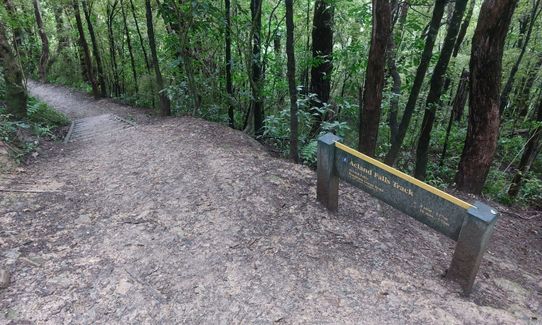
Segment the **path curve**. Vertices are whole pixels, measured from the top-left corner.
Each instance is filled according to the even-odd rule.
[[[504,246],[520,246],[520,242],[509,238],[508,227],[521,230],[520,235],[529,240],[529,229],[508,219],[499,224],[493,244],[484,261],[474,294],[468,299],[461,297],[458,288],[441,277],[450,261],[454,243],[415,221],[379,204],[358,190],[343,185],[339,213],[330,215],[315,200],[315,174],[310,169],[271,157],[259,144],[242,133],[223,126],[192,118],[151,118],[143,111],[116,104],[108,100],[95,101],[87,96],[62,87],[30,83],[31,93],[74,118],[113,114],[138,121],[137,126],[82,142],[58,144],[22,172],[0,178],[0,186],[18,189],[23,192],[0,192],[0,266],[8,269],[12,276],[11,286],[0,291],[0,323],[28,321],[40,324],[136,324],[328,323],[332,324],[387,323],[507,323],[528,322],[541,317],[540,255],[526,259],[511,253]]]

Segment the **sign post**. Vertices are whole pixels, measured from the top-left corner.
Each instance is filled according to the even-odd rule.
[[[338,190],[339,178],[361,189],[443,234],[457,242],[451,265],[446,277],[460,283],[466,295],[470,293],[484,253],[486,249],[496,221],[497,215],[496,211],[490,207],[479,202],[472,205],[416,179],[340,143],[340,138],[332,134],[327,134],[318,139],[317,196],[318,200],[330,211],[338,211]]]

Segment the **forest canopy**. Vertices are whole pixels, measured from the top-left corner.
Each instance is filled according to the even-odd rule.
[[[0,0],[0,57],[3,77],[0,83],[0,115],[24,119],[27,104],[24,80],[34,79],[84,90],[97,98],[115,98],[130,105],[153,108],[161,115],[190,115],[225,124],[248,133],[286,157],[308,165],[315,165],[317,138],[324,133],[332,132],[344,138],[345,143],[434,185],[485,195],[505,203],[538,204],[542,201],[542,161],[540,157],[542,130],[542,0],[472,0],[372,0],[223,0]]]

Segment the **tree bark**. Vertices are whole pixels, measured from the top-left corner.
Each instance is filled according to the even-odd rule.
[[[460,121],[468,95],[468,90],[469,74],[468,70],[463,69],[457,90],[456,95],[453,101],[447,128],[443,147],[439,164],[439,166],[443,166],[447,152],[448,145],[450,133],[453,125],[454,120],[458,122]]]
[[[93,71],[92,67],[92,63],[90,55],[90,51],[86,40],[82,22],[79,5],[79,0],[73,0],[74,14],[76,19],[76,23],[79,35],[79,44],[82,50],[83,57],[85,65],[86,74],[91,84],[93,95],[96,99],[100,98],[100,95],[98,87]]]
[[[479,194],[482,190],[495,154],[500,123],[499,102],[500,83],[502,71],[502,60],[504,44],[509,25],[518,0],[485,0],[482,6],[472,44],[470,67],[469,124],[464,147],[456,176],[457,188],[462,191]]]
[[[529,42],[531,37],[533,28],[536,22],[536,19],[540,13],[540,10],[539,10],[542,0],[534,0],[529,23],[527,31],[522,43],[521,51],[511,70],[507,80],[500,96],[500,114],[502,115],[508,106],[509,98],[514,83],[515,77],[525,53]]]
[[[49,42],[44,26],[42,18],[40,5],[39,0],[33,0],[33,5],[35,17],[38,28],[38,33],[41,40],[41,44],[42,46],[40,59],[39,66],[39,70],[40,78],[42,82],[47,82],[47,72],[49,61],[50,50],[49,49]]]
[[[150,74],[151,69],[144,41],[141,33],[135,8],[133,2],[133,0],[129,0],[130,2],[131,9],[132,15],[136,28],[137,33],[140,41],[140,44],[144,57],[147,70]]]
[[[113,24],[117,9],[118,1],[107,2],[107,27],[108,33],[109,51],[111,63],[112,72],[113,76],[113,81],[111,86],[114,96],[119,97],[121,94],[122,89],[120,80],[118,64],[117,65],[116,47]]]
[[[377,143],[383,89],[385,80],[386,50],[390,36],[391,28],[391,9],[389,0],[372,0],[372,35],[364,86],[363,98],[360,104],[360,114],[359,137],[358,147],[360,151],[370,156],[374,156]]]
[[[398,70],[396,61],[397,59],[397,49],[399,46],[398,41],[400,41],[404,26],[407,17],[409,5],[408,1],[402,2],[400,3],[396,1],[397,10],[399,15],[398,20],[398,26],[392,30],[394,30],[392,35],[389,39],[388,45],[387,60],[388,71],[392,79],[392,86],[391,90],[392,94],[390,100],[390,109],[388,118],[388,122],[390,129],[390,142],[392,143],[397,139],[398,126],[397,122],[402,81]]]
[[[331,77],[333,66],[332,60],[333,50],[333,30],[334,4],[329,0],[316,0],[314,12],[312,35],[312,60],[311,77],[310,92],[316,95],[316,99],[311,102],[313,121],[310,134],[312,137],[316,136],[320,128],[322,122],[327,117],[318,110],[329,102],[331,89]]]
[[[538,107],[536,117],[536,121],[540,123],[530,132],[528,140],[523,151],[522,157],[518,166],[517,172],[514,176],[511,184],[508,191],[508,196],[515,198],[518,194],[521,189],[523,178],[529,171],[540,150],[539,144],[542,137],[542,99],[538,102]]]
[[[169,99],[164,92],[164,83],[160,68],[159,63],[157,52],[156,45],[153,22],[152,9],[150,0],[145,0],[146,12],[147,31],[148,35],[150,50],[151,50],[152,64],[154,68],[159,94],[159,108],[160,112],[163,116],[167,116],[171,114],[170,105]]]
[[[24,81],[23,72],[17,58],[17,55],[15,51],[10,45],[7,35],[4,23],[0,20],[0,62],[2,65],[4,70],[5,92],[6,107],[7,113],[18,119],[26,118],[28,97]]]
[[[467,12],[463,21],[461,25],[459,33],[455,43],[452,56],[455,58],[457,56],[465,37],[471,20],[475,5],[476,1],[477,0],[470,0],[469,6]]]
[[[390,150],[386,156],[385,162],[390,165],[394,165],[399,155],[401,147],[407,132],[413,114],[415,109],[417,100],[419,96],[427,70],[429,66],[432,55],[432,51],[434,46],[447,1],[448,0],[436,0],[433,10],[433,13],[427,34],[423,52],[421,58],[410,94],[398,129],[396,141],[392,142]]]
[[[252,82],[252,97],[251,104],[254,121],[254,130],[257,137],[263,135],[263,122],[264,118],[262,93],[263,79],[261,52],[261,30],[262,12],[261,14],[262,4],[261,0],[251,0],[252,30],[252,60],[251,64],[252,76],[251,74]]]
[[[128,28],[125,9],[124,6],[124,1],[122,0],[120,2],[122,16],[123,18],[123,22],[126,38],[129,53],[131,66],[132,70],[132,74],[134,79],[135,91],[137,93],[139,93],[138,82],[138,77],[135,62],[132,46],[130,33]]]
[[[421,180],[425,180],[429,156],[429,150],[432,130],[435,120],[437,107],[441,104],[441,95],[442,95],[446,72],[449,64],[460,27],[461,22],[467,5],[467,0],[456,0],[454,10],[448,26],[448,30],[444,40],[439,58],[436,64],[431,77],[429,93],[426,102],[422,124],[416,152],[416,162],[414,176]]]
[[[298,111],[297,102],[296,69],[294,42],[294,30],[293,7],[293,0],[285,0],[286,14],[286,35],[287,73],[290,98],[290,159],[297,163],[299,162],[298,149],[298,120],[297,115]]]
[[[225,20],[226,24],[225,29],[225,61],[226,73],[226,91],[228,98],[228,111],[229,125],[231,128],[235,128],[234,114],[233,97],[234,96],[233,92],[232,69],[231,37],[231,0],[225,0]]]
[[[524,82],[522,87],[516,97],[514,106],[517,111],[519,116],[523,117],[527,115],[529,108],[529,97],[534,84],[537,78],[538,73],[542,68],[542,53],[540,53],[538,59],[533,68],[528,71]]]
[[[102,61],[95,34],[94,29],[91,18],[91,9],[88,3],[88,0],[83,0],[82,5],[83,3],[83,10],[87,24],[87,26],[91,40],[93,53],[96,63],[98,75],[98,78],[100,86],[100,97],[107,97],[107,91],[105,77],[102,64]]]

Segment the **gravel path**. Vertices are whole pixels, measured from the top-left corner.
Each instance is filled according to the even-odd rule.
[[[380,204],[359,190],[342,185],[339,214],[329,214],[315,200],[315,174],[310,169],[271,157],[259,144],[242,133],[223,126],[192,118],[151,118],[143,111],[119,105],[107,100],[96,101],[62,87],[30,83],[30,92],[75,119],[111,114],[136,121],[139,125],[110,134],[97,135],[88,140],[54,145],[52,149],[42,153],[36,162],[13,174],[0,176],[0,187],[16,189],[23,192],[0,192],[0,266],[11,273],[11,284],[0,292],[0,323],[95,324],[246,324],[295,323],[326,324],[439,323],[452,324],[473,323],[535,323],[542,318],[541,224],[504,217],[498,224],[494,240],[484,261],[473,295],[469,298],[461,297],[459,288],[442,278],[451,258],[454,243],[412,219]]]

